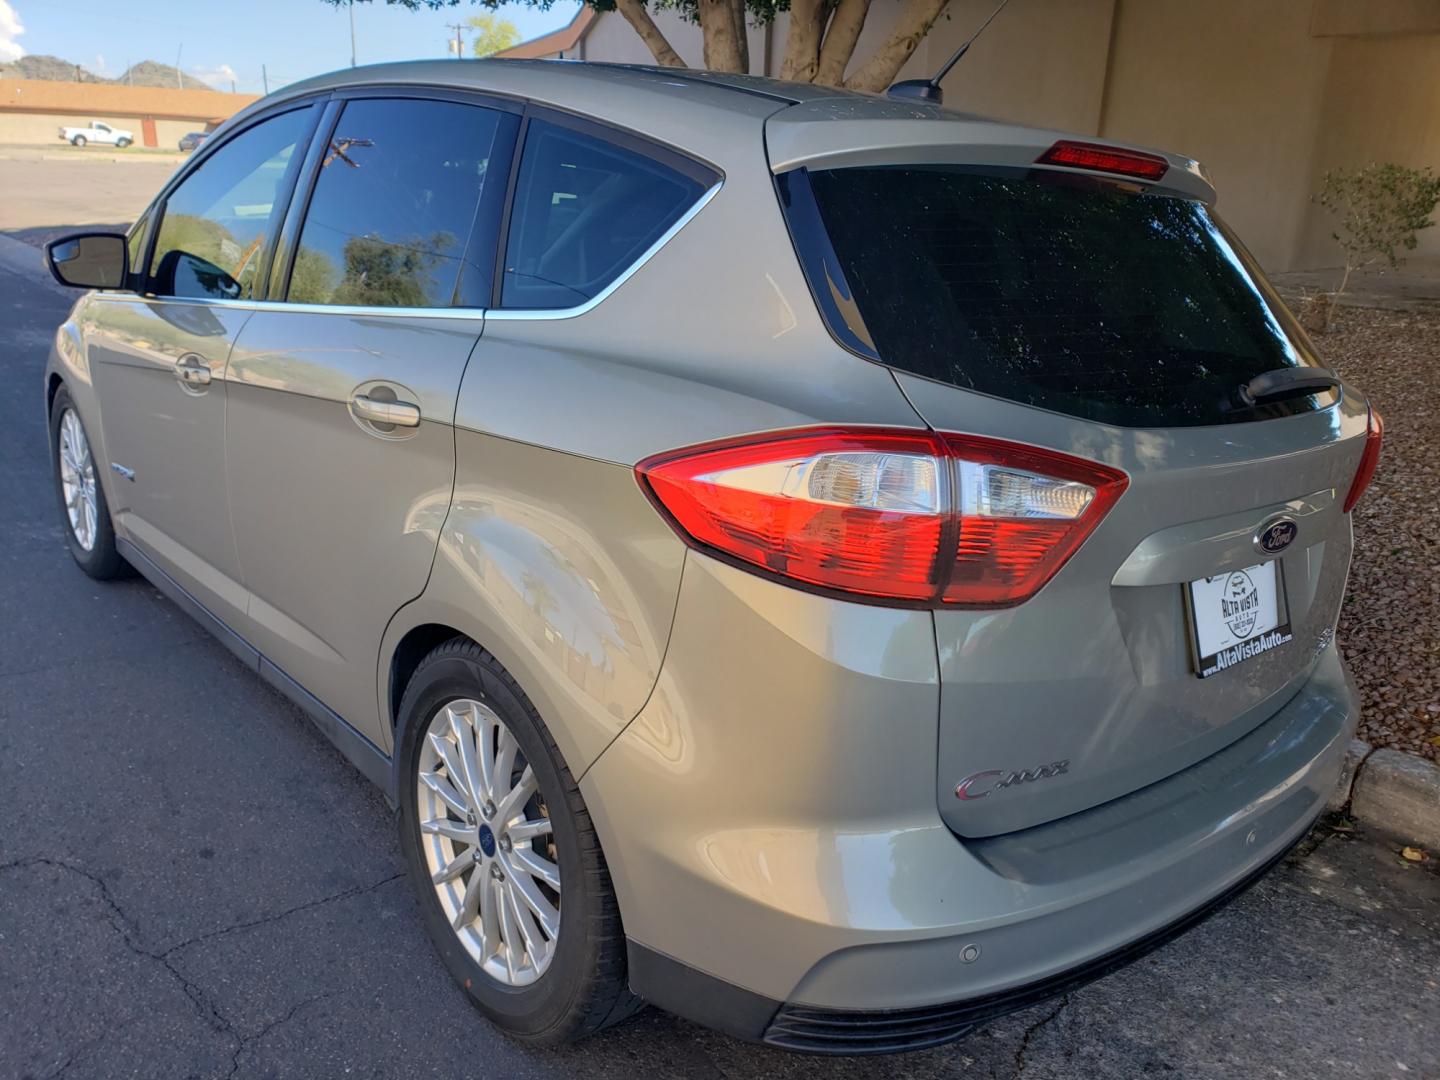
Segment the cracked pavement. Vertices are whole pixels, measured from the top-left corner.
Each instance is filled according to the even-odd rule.
[[[0,1077],[512,1076],[517,1077],[918,1077],[1440,1077],[1440,876],[1403,866],[1383,844],[1322,829],[1306,850],[1213,919],[1132,967],[1066,996],[1003,1019],[955,1046],[889,1059],[810,1059],[743,1044],[653,1011],[567,1051],[529,1051],[498,1036],[470,1008],[431,952],[401,870],[392,817],[381,798],[294,709],[141,580],[94,584],[69,563],[49,487],[40,378],[46,346],[69,301],[39,278],[0,267],[0,418],[0,613]]]

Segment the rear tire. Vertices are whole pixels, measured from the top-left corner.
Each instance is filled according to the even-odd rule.
[[[75,135],[71,141],[72,145],[82,148],[86,145],[87,141],[83,135]]]
[[[50,441],[53,478],[62,525],[72,557],[85,573],[98,580],[108,580],[125,575],[129,568],[117,548],[108,505],[87,433],[66,387],[62,385],[57,390],[51,406]]]
[[[541,718],[515,682],[493,657],[468,639],[456,638],[435,649],[418,665],[400,705],[400,841],[429,935],[443,962],[475,1006],[496,1026],[526,1044],[553,1045],[574,1041],[624,1019],[644,1006],[628,989],[624,932],[603,853],[580,791]],[[546,936],[541,914],[523,906],[523,894],[543,883],[525,871],[538,857],[553,873],[555,889],[544,885],[545,903],[559,912],[554,937]],[[519,804],[502,797],[505,789],[527,793],[526,774],[533,775],[533,794]],[[475,764],[476,783],[466,783],[464,754],[473,751]],[[471,888],[479,889],[481,913],[470,915]],[[443,821],[443,829],[422,830],[422,821]],[[438,799],[432,784],[445,786],[445,800]],[[499,899],[485,899],[485,890],[494,889]],[[451,762],[459,776],[451,788]],[[515,908],[506,909],[507,888]],[[457,836],[474,829],[474,840]]]

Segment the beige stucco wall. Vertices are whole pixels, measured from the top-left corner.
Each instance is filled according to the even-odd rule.
[[[143,120],[139,117],[88,114],[77,115],[0,111],[0,144],[37,145],[61,145],[57,131],[61,126],[85,127],[93,120],[98,120],[114,127],[132,132],[137,146],[143,146]],[[188,131],[204,130],[206,121],[202,119],[188,120],[170,120],[160,119],[155,121],[158,147],[164,149],[175,149],[180,137]]]
[[[1098,130],[1115,0],[1027,0],[1025,4],[1014,3],[1001,14],[942,84],[947,106],[1026,124],[1092,134]],[[938,23],[901,72],[907,78],[931,76],[993,10],[991,0],[952,0],[949,18]]]
[[[1120,0],[1100,134],[1185,153],[1206,163],[1217,186],[1220,211],[1267,269],[1288,269],[1293,265],[1302,222],[1307,214],[1311,159],[1320,123],[1321,103],[1332,40],[1310,35],[1311,4],[1293,0],[1210,0],[1201,19],[1189,0]]]
[[[1318,190],[1325,170],[1337,167],[1358,167],[1373,161],[1391,161],[1416,168],[1431,167],[1440,173],[1440,33],[1334,38],[1329,74],[1322,101],[1321,117],[1307,190]],[[1341,256],[1331,237],[1335,222],[1323,208],[1306,203],[1296,262],[1307,267],[1339,265]],[[1440,256],[1440,225],[1421,232],[1418,254]]]
[[[141,143],[141,121],[137,118],[90,114],[82,115],[73,115],[42,113],[0,112],[0,143],[15,144],[59,144],[58,129],[63,126],[84,127],[94,120],[109,124],[113,127],[133,132],[137,144]]]

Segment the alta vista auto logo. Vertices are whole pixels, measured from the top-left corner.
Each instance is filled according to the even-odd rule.
[[[1232,635],[1242,641],[1248,638],[1256,625],[1260,606],[1260,595],[1257,587],[1247,571],[1234,571],[1227,580],[1220,598],[1221,615]]]

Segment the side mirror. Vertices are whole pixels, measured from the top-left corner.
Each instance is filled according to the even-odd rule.
[[[80,288],[115,289],[125,287],[128,270],[128,240],[123,234],[96,232],[75,234],[50,242],[45,248],[46,263],[54,278],[63,285]]]

